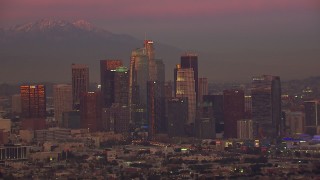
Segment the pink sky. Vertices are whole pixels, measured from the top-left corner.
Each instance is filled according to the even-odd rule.
[[[279,11],[296,11],[300,9],[311,9],[319,7],[319,1],[315,0],[204,0],[200,1],[192,0],[178,0],[174,1],[170,0],[75,0],[5,0],[0,2],[0,19],[3,24],[9,24],[27,19],[40,19],[44,17],[48,17],[69,18],[76,19],[80,18],[92,20],[106,19],[107,20],[115,20],[131,18],[144,18],[151,19],[174,18],[211,16],[225,14],[236,14]]]

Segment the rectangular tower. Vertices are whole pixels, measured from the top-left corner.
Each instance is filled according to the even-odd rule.
[[[89,69],[87,65],[81,64],[72,64],[72,89],[73,105],[73,109],[78,110],[79,110],[80,98],[81,94],[84,93],[88,92],[89,88]]]
[[[120,60],[101,60],[100,62],[100,66],[101,84],[101,90],[103,101],[103,107],[107,108],[112,106],[111,105],[115,102],[115,95],[114,93],[115,85],[119,82],[115,81],[115,79],[116,69],[122,66],[122,61]]]
[[[235,89],[231,89],[229,90],[224,90],[223,93],[223,101],[224,121],[224,137],[227,138],[237,138],[237,121],[243,119],[244,119],[244,104],[245,106],[244,97],[244,91],[242,90]]]
[[[90,132],[94,132],[103,130],[102,125],[102,117],[101,119],[102,113],[102,108],[101,93],[99,92],[86,92],[88,93],[84,93],[81,97],[80,104],[80,111],[81,127],[86,129]]]
[[[258,128],[255,131],[255,136],[263,138],[264,137],[270,138],[274,138],[279,136],[283,134],[284,129],[284,125],[281,119],[281,92],[280,77],[268,75],[264,75],[259,77],[254,77],[252,83],[251,95],[252,101],[252,120],[258,124]]]
[[[60,127],[63,127],[62,118],[63,111],[64,112],[72,111],[72,86],[67,84],[58,84],[53,86],[53,91],[54,109],[54,115],[55,119],[58,123],[59,128]]]

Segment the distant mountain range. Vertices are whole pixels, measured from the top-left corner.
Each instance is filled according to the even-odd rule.
[[[0,30],[0,83],[7,82],[46,82],[71,82],[71,63],[84,63],[89,65],[91,82],[95,82],[99,83],[99,60],[106,59],[122,59],[124,63],[128,66],[132,50],[143,46],[143,40],[124,34],[117,34],[95,26],[84,20],[80,20],[73,22],[51,19],[43,19],[38,21]],[[250,82],[252,76],[265,74],[280,75],[282,80],[297,79],[320,75],[318,70],[320,55],[319,47],[311,44],[310,47],[298,46],[295,48],[276,46],[270,49],[264,49],[262,45],[256,49],[244,49],[239,46],[238,52],[231,48],[226,49],[222,52],[219,48],[209,47],[210,52],[197,52],[199,56],[199,77],[208,77],[210,82]],[[185,50],[155,41],[156,57],[163,59],[166,67],[166,77],[169,81],[173,79],[173,69],[180,60],[180,56]],[[230,48],[236,40],[231,37],[225,41],[230,43]],[[219,47],[219,43],[217,41],[214,46]],[[185,42],[189,44],[188,38],[186,37]],[[215,39],[209,39],[210,41],[215,42]]]
[[[83,20],[79,20],[74,22],[70,22],[62,20],[47,19],[43,19],[36,22],[17,26],[6,29],[0,29],[0,82],[35,82],[42,81],[65,82],[70,82],[71,78],[71,63],[84,63],[89,65],[91,79],[97,83],[99,80],[99,60],[106,59],[122,59],[127,66],[130,59],[131,51],[135,49],[143,46],[143,41],[135,38],[129,35],[121,34],[116,34],[94,26],[88,22]],[[169,67],[168,72],[170,72],[174,65],[179,62],[179,57],[182,52],[180,49],[155,42],[156,56],[164,59],[167,67]],[[172,73],[167,73],[168,77],[173,76]]]

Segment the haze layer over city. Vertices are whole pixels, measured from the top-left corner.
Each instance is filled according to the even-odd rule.
[[[1,63],[1,82],[17,82],[33,80],[38,81],[48,81],[63,82],[69,74],[69,66],[70,62],[88,63],[92,71],[91,82],[99,82],[99,69],[97,61],[106,58],[120,58],[128,65],[132,49],[141,46],[141,42],[146,37],[158,43],[156,50],[159,57],[163,59],[168,68],[178,63],[182,51],[193,51],[199,54],[201,73],[211,81],[220,82],[250,82],[252,75],[267,74],[279,75],[285,80],[299,79],[318,75],[317,65],[320,57],[319,43],[320,17],[319,2],[315,0],[278,0],[262,1],[246,0],[239,2],[235,1],[209,0],[198,3],[191,0],[183,1],[148,1],[144,0],[134,1],[127,0],[119,2],[98,0],[73,2],[65,1],[14,0],[1,2],[0,28],[7,29],[8,33],[0,31]],[[64,33],[58,33],[45,31],[41,34],[31,35],[33,34],[20,32],[17,36],[15,26],[36,22],[42,19],[61,20],[72,22],[85,19],[92,26],[107,30],[111,39],[103,38],[93,34],[93,38],[89,40],[69,29]],[[172,80],[172,69],[167,68],[166,77]],[[30,72],[35,69],[41,76]],[[59,74],[55,69],[49,67],[59,67]],[[9,74],[13,69],[17,71],[13,74]],[[72,39],[69,34],[76,36]],[[10,34],[9,38],[5,34]]]
[[[81,0],[75,2],[58,0],[5,0],[0,3],[0,179],[298,179],[320,179],[320,73],[318,69],[320,57],[320,3],[316,0],[245,0],[239,1],[212,0],[196,1],[188,0],[168,1],[126,0],[122,1],[98,0],[89,1]]]

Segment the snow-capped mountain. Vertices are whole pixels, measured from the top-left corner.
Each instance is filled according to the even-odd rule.
[[[129,64],[131,51],[135,49],[143,46],[143,40],[139,40],[129,35],[113,33],[105,29],[99,28],[84,20],[79,20],[71,22],[63,20],[51,19],[43,19],[38,21],[24,24],[5,29],[0,29],[0,83],[13,80],[18,81],[54,81],[66,80],[70,75],[70,63],[84,63],[89,64],[91,73],[90,74],[96,82],[99,78],[99,60],[104,59],[122,59],[125,64]],[[176,48],[158,43],[155,46],[157,56],[169,61],[166,65],[171,68],[178,62],[181,51]],[[18,73],[14,73],[9,69],[15,69]],[[176,62],[171,60],[176,58]]]

